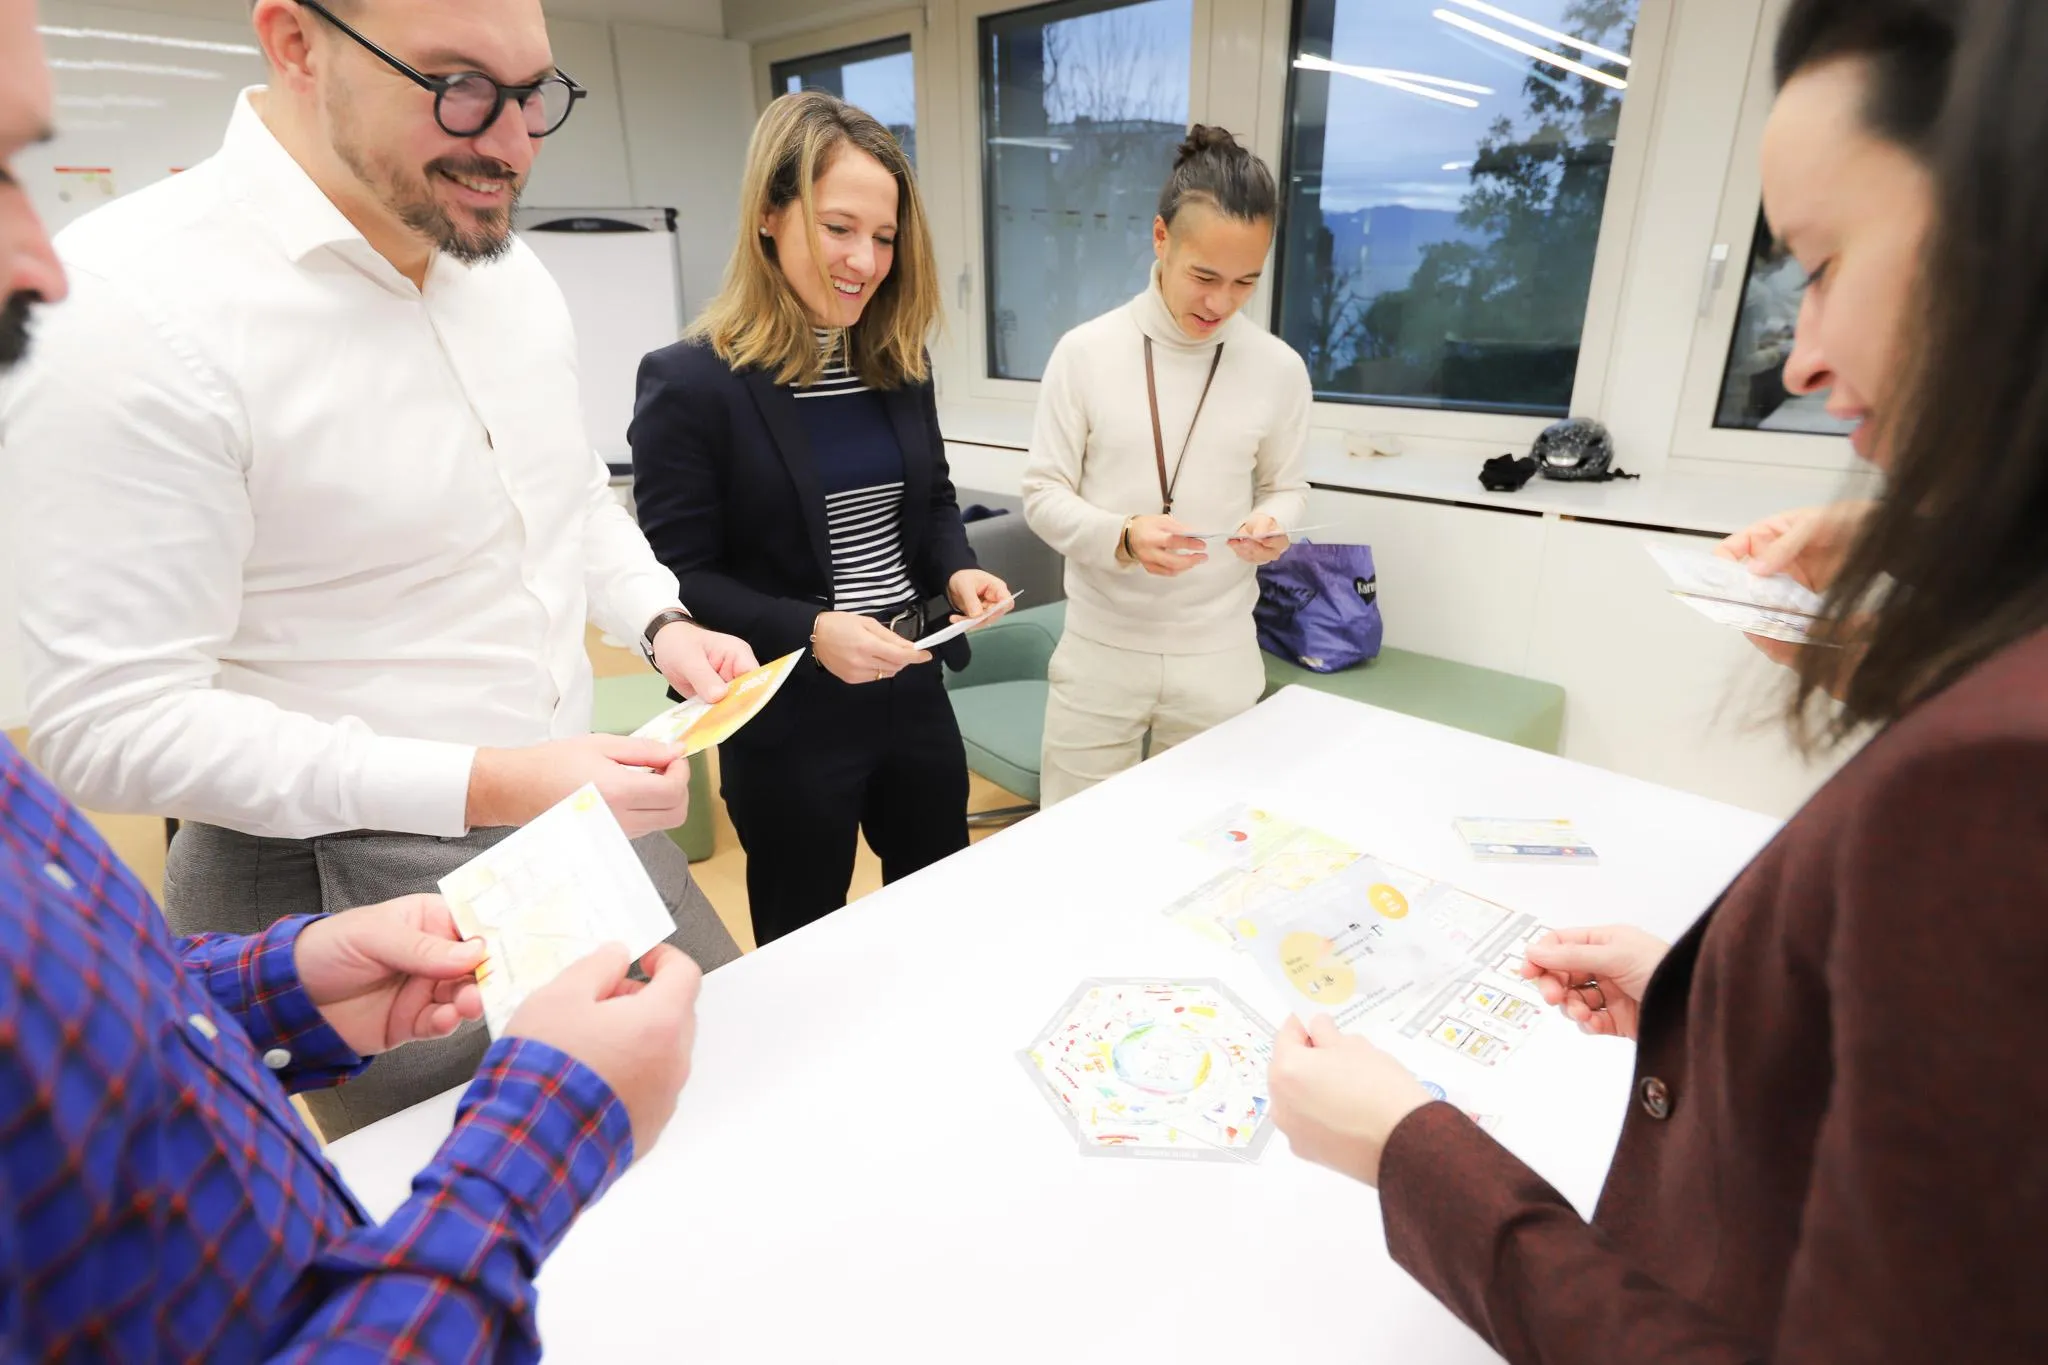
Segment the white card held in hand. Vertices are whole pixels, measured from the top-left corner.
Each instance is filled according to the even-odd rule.
[[[621,942],[636,959],[673,933],[674,921],[619,824],[594,786],[587,785],[439,882],[463,937],[483,940],[489,954],[477,970],[490,1034],[500,1036],[520,1002],[572,964],[607,942]]]
[[[915,642],[913,647],[920,650],[928,650],[991,623],[1009,610],[1021,593],[1011,595],[979,615],[952,624]]]

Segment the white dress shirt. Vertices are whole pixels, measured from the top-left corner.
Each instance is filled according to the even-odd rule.
[[[0,401],[0,439],[9,463],[34,755],[80,803],[103,810],[154,813],[295,839],[356,828],[460,835],[475,746],[523,746],[589,731],[592,696],[585,619],[630,640],[677,600],[677,585],[608,488],[608,472],[583,435],[571,319],[559,289],[523,242],[494,264],[472,268],[438,255],[421,290],[375,252],[269,132],[245,91],[217,156],[86,216],[57,238],[73,296],[39,320],[33,356]]]

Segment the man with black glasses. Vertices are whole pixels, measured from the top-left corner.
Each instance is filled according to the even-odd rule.
[[[37,354],[0,410],[0,430],[19,502],[22,613],[34,755],[82,805],[178,818],[166,879],[165,909],[175,930],[256,933],[285,915],[334,911],[420,891],[585,783],[595,783],[627,829],[676,916],[674,943],[710,969],[737,952],[665,831],[686,817],[688,770],[668,746],[592,735],[586,622],[636,642],[678,690],[714,696],[754,661],[743,642],[697,628],[584,438],[570,319],[559,290],[511,230],[513,209],[542,142],[572,114],[582,89],[555,67],[537,0],[256,0],[251,13],[273,80],[239,98],[221,151],[202,165],[86,216],[58,239],[74,297],[44,319]],[[309,1100],[330,1138],[469,1079],[486,1041],[476,1028],[382,1058],[360,1079]]]

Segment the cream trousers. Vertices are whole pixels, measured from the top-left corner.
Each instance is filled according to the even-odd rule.
[[[1110,647],[1067,632],[1051,658],[1041,766],[1041,806],[1049,807],[1138,764],[1146,754],[1145,738],[1150,733],[1150,754],[1156,755],[1253,707],[1266,687],[1263,663],[1256,641],[1219,653],[1165,655]]]

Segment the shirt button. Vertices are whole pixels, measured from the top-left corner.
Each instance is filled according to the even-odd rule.
[[[263,1054],[262,1061],[264,1066],[273,1071],[280,1071],[289,1066],[292,1060],[292,1055],[288,1050],[280,1047],[270,1049]]]
[[[46,864],[43,870],[46,876],[65,891],[70,892],[77,890],[77,882],[64,867],[54,861]]]
[[[1670,1090],[1666,1083],[1655,1077],[1645,1077],[1639,1085],[1639,1093],[1642,1109],[1651,1119],[1660,1121],[1669,1118],[1672,1106],[1672,1098]]]
[[[208,1041],[214,1041],[218,1035],[218,1030],[211,1020],[202,1014],[195,1013],[188,1017],[188,1022],[192,1028]]]

